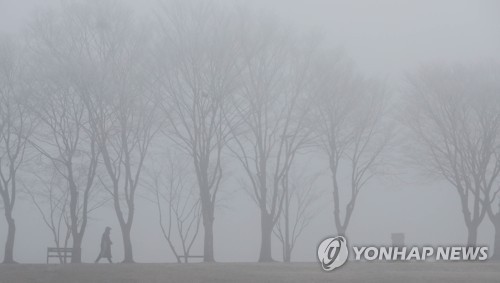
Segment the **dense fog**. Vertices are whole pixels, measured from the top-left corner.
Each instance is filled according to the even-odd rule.
[[[496,224],[500,239],[500,34],[500,3],[492,0],[468,1],[399,1],[395,0],[313,1],[258,0],[254,1],[111,1],[68,1],[0,0],[0,191],[2,195],[0,225],[0,253],[8,258],[13,242],[12,260],[24,263],[45,263],[47,247],[66,247],[81,251],[82,262],[93,262],[99,253],[102,233],[109,226],[114,261],[177,262],[182,255],[205,255],[189,261],[248,262],[263,261],[315,261],[318,242],[331,235],[345,235],[351,244],[391,244],[391,233],[404,233],[406,245],[488,245],[493,256]]]

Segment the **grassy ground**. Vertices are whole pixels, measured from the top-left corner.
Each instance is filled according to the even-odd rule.
[[[0,283],[26,283],[35,282],[68,283],[100,282],[107,283],[126,283],[139,282],[143,283],[158,282],[166,283],[173,282],[179,283],[244,282],[252,283],[261,282],[299,282],[303,283],[326,282],[378,282],[383,283],[400,282],[404,283],[423,282],[466,282],[470,283],[489,282],[500,282],[500,263],[371,263],[350,263],[330,273],[323,272],[318,264],[306,263],[282,264],[278,263],[268,264],[245,263],[191,264],[121,264],[35,265],[0,265]]]

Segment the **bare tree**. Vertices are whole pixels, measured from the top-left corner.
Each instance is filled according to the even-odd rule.
[[[342,54],[332,52],[332,55],[321,56],[321,62],[317,62],[314,115],[316,116],[315,125],[318,150],[328,157],[329,165],[332,181],[334,220],[338,235],[345,235],[356,205],[359,193],[384,164],[382,153],[389,143],[391,136],[390,127],[385,127],[384,120],[387,103],[386,92],[380,84],[366,79],[356,74],[351,64],[347,62]]]
[[[143,39],[131,39],[127,33],[121,35],[131,41],[131,46],[120,46],[123,58],[117,58],[117,65],[110,67],[111,84],[112,91],[101,93],[86,101],[91,113],[93,126],[97,133],[97,143],[102,155],[102,159],[111,184],[109,189],[104,180],[104,185],[112,196],[115,210],[122,233],[125,253],[123,262],[134,262],[131,238],[130,234],[134,218],[136,194],[150,144],[158,130],[158,121],[156,113],[156,104],[150,95],[146,78],[141,76],[147,73],[136,69],[144,67],[144,62],[141,62],[143,49],[137,44],[133,44],[136,40],[140,42]],[[109,36],[116,36],[114,29],[108,29]],[[115,50],[107,50],[111,52],[118,52]]]
[[[315,202],[319,199],[319,195],[315,189],[315,177],[305,177],[304,174],[295,174],[295,172],[287,177],[282,184],[285,194],[285,199],[282,214],[276,224],[274,231],[275,236],[280,240],[283,248],[283,262],[291,263],[292,253],[298,239],[306,228],[311,222],[317,212],[314,206]]]
[[[410,88],[406,123],[412,131],[415,141],[412,145],[416,153],[414,157],[424,172],[443,178],[451,184],[460,198],[460,203],[464,219],[468,231],[467,240],[468,245],[476,245],[478,229],[498,192],[494,186],[500,171],[499,147],[500,121],[500,85],[498,79],[498,68],[479,66],[470,67],[452,66],[422,68],[408,79]]]
[[[0,194],[2,198],[5,218],[8,226],[6,243],[4,253],[4,263],[14,263],[14,247],[16,228],[15,222],[13,214],[15,205],[18,188],[18,172],[24,160],[26,147],[28,138],[34,127],[25,105],[26,96],[24,91],[23,64],[21,59],[20,48],[13,39],[3,35],[0,39]]]
[[[91,115],[83,100],[87,92],[88,85],[83,80],[89,77],[88,71],[80,60],[93,59],[90,54],[85,54],[82,48],[89,47],[89,42],[78,37],[88,31],[84,25],[80,25],[85,17],[90,15],[74,14],[78,4],[66,6],[60,15],[48,15],[38,18],[32,25],[30,44],[33,54],[33,75],[37,79],[31,82],[31,88],[34,93],[30,108],[41,124],[37,133],[31,140],[32,144],[66,181],[69,199],[68,211],[70,216],[73,253],[71,263],[81,263],[81,246],[87,226],[90,203],[96,184],[97,169],[99,161],[100,149],[97,143],[97,133],[95,128],[91,126]]]
[[[198,237],[200,229],[201,219],[201,213],[199,195],[195,192],[190,184],[191,176],[186,165],[183,164],[179,158],[170,157],[166,169],[154,173],[152,185],[152,190],[158,210],[159,222],[163,235],[178,262],[181,263],[181,258],[184,257],[184,262],[188,263],[188,257],[194,244]]]
[[[231,124],[234,141],[230,148],[243,167],[249,182],[250,195],[260,209],[261,223],[261,242],[259,262],[273,261],[271,252],[272,232],[279,218],[285,199],[285,191],[283,186],[298,151],[307,144],[310,132],[307,126],[307,114],[310,104],[306,94],[310,86],[310,63],[313,49],[309,46],[302,46],[289,34],[279,26],[264,21],[256,24],[244,25],[240,34],[244,35],[242,46],[242,67],[243,87],[234,100],[234,106],[237,119]]]
[[[161,29],[159,34],[160,40],[158,47],[159,76],[158,81],[161,87],[162,105],[168,124],[164,132],[179,148],[191,157],[198,184],[204,228],[204,262],[214,262],[213,229],[215,217],[215,206],[223,174],[222,155],[229,131],[224,116],[224,110],[228,105],[228,97],[235,91],[238,72],[236,52],[238,48],[233,22],[230,16],[212,2],[196,1],[179,2],[163,8],[163,13],[158,17]]]
[[[71,223],[70,216],[68,212],[69,200],[69,190],[67,190],[61,176],[54,170],[48,181],[39,176],[35,176],[44,189],[37,188],[36,190],[27,188],[25,190],[40,214],[45,224],[49,229],[51,231],[54,243],[57,248],[66,248],[70,245],[71,231]],[[63,253],[58,253],[60,263],[66,263],[66,257],[63,256]]]
[[[47,176],[41,176],[34,172],[36,179],[32,182],[38,184],[37,186],[25,186],[24,192],[28,195],[34,205],[42,218],[44,223],[51,232],[55,247],[60,248],[66,248],[71,245],[73,226],[70,209],[71,203],[70,199],[71,191],[68,190],[67,179],[50,163],[41,165],[42,171]],[[85,210],[87,215],[86,219],[90,221],[91,213],[98,208],[104,205],[110,199],[104,198],[98,194],[91,194],[86,203],[80,201],[76,210],[76,215],[83,215]],[[63,252],[58,252],[60,263],[67,263],[66,258]],[[83,227],[82,222],[86,220],[82,217],[78,217],[77,227]]]
[[[83,103],[70,87],[68,89],[66,81],[62,86],[48,81],[48,86],[44,85],[47,81],[41,81],[35,88],[49,91],[46,93],[38,93],[38,97],[31,102],[35,103],[30,108],[41,124],[38,131],[31,140],[32,144],[47,160],[66,181],[66,186],[69,193],[69,205],[68,209],[70,216],[73,254],[71,259],[72,263],[81,263],[81,245],[88,222],[89,200],[93,191],[98,164],[99,152],[96,143],[96,136],[89,123],[89,116]],[[83,205],[83,211],[78,209]],[[64,74],[59,74],[58,79]]]
[[[47,85],[38,87],[50,94],[44,97],[45,102],[39,112],[48,129],[44,133],[53,136],[46,139],[44,147],[38,147],[45,156],[54,162],[55,168],[64,167],[58,171],[68,179],[70,192],[70,211],[73,211],[72,223],[78,223],[77,202],[78,198],[86,205],[87,199],[97,174],[96,170],[99,153],[108,179],[100,176],[101,183],[111,195],[122,233],[125,253],[125,262],[133,262],[132,245],[130,235],[135,209],[134,202],[145,157],[154,133],[155,121],[154,103],[151,99],[145,67],[147,48],[147,34],[135,23],[129,10],[115,1],[75,1],[70,3],[63,3],[61,13],[53,12],[44,15],[35,25],[35,35],[36,41],[32,43],[35,54],[40,54],[38,66],[50,65],[41,72],[49,77]],[[72,224],[74,245],[78,245],[85,227],[87,210],[83,210],[80,232],[76,226]],[[74,167],[74,159],[84,159],[84,172]],[[83,176],[82,190],[83,196],[79,196],[79,187],[77,182],[72,179]],[[45,146],[53,146],[55,150],[44,149]]]

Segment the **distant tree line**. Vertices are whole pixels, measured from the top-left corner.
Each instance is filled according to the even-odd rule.
[[[500,212],[498,208],[500,163],[500,66],[492,64],[468,66],[451,65],[423,67],[408,76],[405,89],[397,96],[390,95],[385,83],[362,75],[343,52],[328,45],[311,33],[294,32],[279,21],[238,8],[223,6],[211,1],[176,1],[159,4],[152,19],[141,19],[119,1],[64,1],[59,8],[37,12],[21,34],[0,37],[0,192],[7,228],[4,263],[13,263],[16,229],[14,213],[18,193],[27,194],[51,232],[56,247],[72,247],[72,263],[80,263],[82,246],[91,213],[108,202],[114,207],[124,244],[124,262],[134,262],[131,234],[135,217],[137,195],[148,194],[157,208],[160,228],[169,247],[180,263],[182,255],[189,255],[196,238],[203,236],[203,261],[214,262],[214,225],[218,199],[229,164],[239,166],[242,189],[250,196],[259,210],[261,234],[259,262],[273,261],[271,245],[273,234],[282,245],[283,261],[290,262],[296,242],[318,210],[315,204],[319,198],[329,198],[335,233],[343,235],[347,233],[360,193],[369,187],[373,177],[389,173],[395,149],[403,149],[406,165],[449,182],[459,196],[470,245],[476,245],[478,227],[487,216],[495,226],[495,256],[500,258]],[[315,186],[316,174],[305,170],[298,160],[310,155],[321,156],[326,162],[331,187],[326,194]]]

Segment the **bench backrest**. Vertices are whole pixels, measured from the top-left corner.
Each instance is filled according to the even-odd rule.
[[[73,251],[73,249],[71,248],[49,248],[51,247],[47,248],[47,252],[50,253],[72,253]]]

